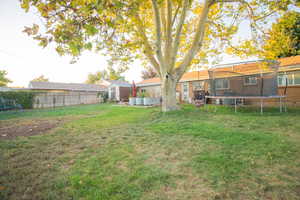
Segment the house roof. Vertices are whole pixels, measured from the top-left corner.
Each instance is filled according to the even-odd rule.
[[[280,66],[283,67],[294,65],[299,65],[300,63],[300,55],[298,55],[296,56],[288,57],[279,59],[278,61],[280,62]]]
[[[146,86],[155,85],[159,85],[160,83],[160,78],[156,77],[154,78],[146,79],[136,84],[138,86],[144,86],[148,85]]]
[[[249,62],[251,63],[234,64],[230,65],[226,65],[226,67],[220,67],[207,70],[195,71],[185,73],[180,80],[180,82],[190,81],[197,80],[202,80],[209,79],[209,71],[213,71],[215,79],[216,78],[232,76],[242,76],[247,75],[256,74],[275,71],[276,70],[271,67],[261,66],[261,62]],[[278,59],[279,65],[278,71],[284,71],[295,70],[295,68],[290,68],[291,66],[295,66],[300,69],[300,55],[296,56]],[[160,79],[158,78],[150,78],[152,79],[147,79],[137,83],[137,86],[142,86],[159,85],[160,83]]]
[[[106,87],[101,85],[90,84],[72,83],[66,83],[48,82],[31,82],[29,83],[29,87],[30,89],[47,90],[61,90],[80,91],[95,91],[93,92],[101,91],[105,91],[106,89]]]
[[[4,91],[2,92],[7,91],[11,91],[15,89],[8,87],[0,87],[0,92]]]
[[[131,87],[131,84],[125,81],[119,80],[104,80],[101,82],[105,83],[109,83],[105,85],[112,86],[116,86],[127,87]]]

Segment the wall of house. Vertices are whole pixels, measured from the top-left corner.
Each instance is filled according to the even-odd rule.
[[[40,93],[35,96],[33,108],[48,108],[62,106],[76,105],[83,104],[94,104],[103,102],[102,98],[101,97],[98,93],[99,92],[42,92],[44,93]]]
[[[154,97],[159,98],[161,97],[161,89],[160,85],[155,85],[153,86],[145,86],[139,87],[138,91],[140,92],[144,91],[150,95],[150,97]]]
[[[224,95],[224,93],[233,93],[234,96],[240,94],[241,96],[245,95],[252,96],[261,96],[261,80],[259,77],[256,85],[244,85],[244,77],[236,77],[234,78],[230,78],[230,83],[229,89],[221,90],[217,90],[217,95]],[[283,95],[284,91],[284,87],[277,87],[277,82],[276,84],[277,79],[273,76],[264,76],[264,89],[263,93],[265,96],[278,95]],[[287,106],[300,106],[300,86],[289,86],[287,89]],[[177,97],[179,102],[183,103],[192,103],[194,98],[193,83],[199,79],[194,81],[188,81],[189,87],[189,102],[184,102],[182,96],[182,82],[178,83],[176,87]],[[152,96],[157,97],[161,97],[160,86],[146,86],[139,88],[145,90]],[[279,106],[279,99],[267,99],[263,101],[265,106]],[[256,99],[250,100],[248,99],[243,102],[247,105],[260,105],[260,100]],[[205,80],[204,87],[203,91],[209,91],[209,80]]]
[[[292,106],[300,106],[300,85],[298,86],[288,86],[286,90],[286,94],[287,98],[286,97],[287,105]],[[280,95],[284,95],[285,87],[279,87],[278,90],[278,94]]]
[[[119,87],[119,100],[124,101],[128,101],[131,90],[131,88],[129,87]]]
[[[257,84],[253,85],[245,85],[244,81],[244,77],[238,77],[228,78],[229,82],[229,88],[227,89],[216,89],[216,95],[221,96],[231,96],[229,95],[238,96],[259,96],[263,95],[264,96],[268,96],[277,95],[277,85],[276,80],[277,80],[276,76],[269,75],[265,75],[262,80],[262,78],[258,75],[257,76]]]

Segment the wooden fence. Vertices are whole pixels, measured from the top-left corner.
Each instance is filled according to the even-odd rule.
[[[48,108],[62,106],[66,106],[84,104],[92,104],[101,103],[104,101],[99,93],[93,92],[47,92],[45,93],[40,93],[36,95],[34,101],[33,108]]]

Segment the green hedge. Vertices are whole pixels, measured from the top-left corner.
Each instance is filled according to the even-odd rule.
[[[0,92],[0,99],[2,96],[2,98],[11,100],[15,100],[16,102],[16,103],[21,105],[23,109],[29,109],[33,108],[34,98],[34,97],[37,93],[38,92],[26,91],[8,91],[4,92]]]

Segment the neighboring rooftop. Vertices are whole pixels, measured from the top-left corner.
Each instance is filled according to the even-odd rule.
[[[91,91],[95,92],[100,91],[105,91],[106,89],[106,87],[101,85],[90,84],[72,83],[66,83],[48,82],[30,82],[28,87],[30,88],[28,89],[45,90],[60,90],[79,91]]]
[[[1,92],[4,91],[2,92],[7,91],[11,91],[15,89],[8,87],[0,87],[0,90]]]
[[[110,83],[110,85],[118,86],[127,87],[131,87],[131,84],[125,81],[119,80],[103,80],[105,81],[109,83]]]
[[[295,65],[300,65],[300,55],[298,55],[296,56],[289,57],[278,59],[278,60],[280,63],[280,67]]]

